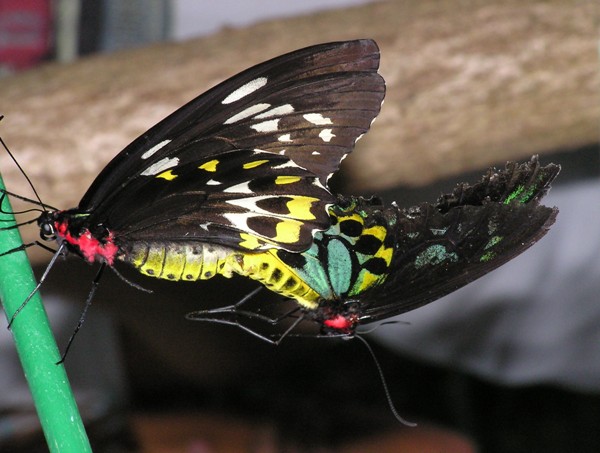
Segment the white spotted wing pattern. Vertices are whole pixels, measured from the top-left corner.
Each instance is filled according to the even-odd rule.
[[[105,226],[127,241],[162,239],[169,240],[195,239],[235,247],[259,249],[273,246],[292,251],[304,251],[311,245],[313,232],[329,227],[327,207],[336,200],[326,188],[328,179],[339,167],[341,161],[353,148],[356,141],[366,132],[379,112],[385,93],[385,83],[378,73],[379,50],[372,39],[322,44],[295,51],[257,65],[221,83],[182,107],[137,138],[110,162],[91,185],[76,210],[85,214],[86,223]]]

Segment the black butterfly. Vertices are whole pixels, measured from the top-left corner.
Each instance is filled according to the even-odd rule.
[[[296,321],[274,340],[240,323],[243,317],[275,323],[280,320],[271,319],[258,311],[250,311],[245,308],[246,300],[232,306],[189,313],[189,319],[237,325],[268,341],[279,342],[297,323],[307,320],[317,324],[321,335],[347,336],[354,334],[358,326],[381,320],[415,309],[448,294],[495,269],[523,252],[545,235],[555,220],[558,210],[540,205],[541,198],[546,194],[561,167],[553,164],[541,167],[536,156],[524,164],[509,162],[503,171],[489,170],[477,184],[460,184],[452,193],[441,196],[435,204],[426,203],[406,209],[399,208],[395,203],[386,208],[378,198],[338,197],[337,203],[329,208],[332,226],[328,230],[317,232],[312,246],[306,252],[294,253],[281,249],[275,249],[242,261],[237,272],[258,280],[270,289],[296,301],[299,308],[288,314]]]
[[[42,239],[57,241],[59,247],[36,288],[11,317],[11,323],[42,283],[58,256],[71,253],[101,265],[86,304],[87,310],[103,270],[118,260],[130,263],[145,275],[163,279],[192,281],[210,278],[217,274],[230,276],[240,251],[250,254],[261,253],[272,248],[300,252],[310,248],[315,233],[331,226],[327,207],[336,201],[327,188],[327,181],[379,113],[385,93],[385,82],[378,73],[379,49],[374,41],[365,39],[322,44],[294,51],[257,65],[221,83],[182,107],[140,136],[123,150],[103,169],[74,209],[57,210],[34,200],[43,210],[37,221]],[[48,248],[36,241],[18,250],[37,244]]]
[[[60,252],[72,252],[91,262],[97,261],[110,266],[117,260],[130,262],[146,274],[161,278],[194,280],[228,272],[222,261],[231,250],[257,251],[275,247],[297,252],[310,248],[314,232],[328,228],[330,221],[326,207],[336,201],[326,188],[327,180],[378,115],[385,93],[385,84],[378,72],[379,50],[371,39],[317,45],[286,54],[253,67],[225,81],[182,107],[136,139],[112,160],[97,177],[75,209],[44,211],[37,220],[44,240],[58,240]],[[152,261],[161,255],[161,263]]]

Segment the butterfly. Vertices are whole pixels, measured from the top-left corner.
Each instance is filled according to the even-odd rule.
[[[259,64],[232,77],[189,102],[136,139],[111,160],[96,178],[75,208],[64,210],[49,208],[41,202],[42,211],[37,221],[42,239],[58,242],[57,255],[72,253],[91,263],[101,262],[101,270],[117,261],[127,262],[147,276],[172,280],[194,281],[232,273],[233,251],[254,254],[275,248],[295,253],[309,249],[315,232],[329,229],[331,219],[326,208],[336,200],[327,187],[328,180],[378,115],[385,93],[385,82],[378,73],[379,49],[373,40],[363,39],[322,44],[294,51]]]
[[[541,166],[536,155],[530,161],[520,164],[509,161],[501,172],[491,169],[475,184],[459,184],[451,193],[443,195],[434,203],[425,203],[409,208],[400,208],[394,203],[386,208],[380,199],[339,196],[337,202],[329,208],[331,228],[315,233],[313,245],[305,252],[295,253],[282,249],[274,249],[265,254],[248,257],[240,261],[238,272],[260,281],[269,289],[295,301],[297,308],[281,318],[295,318],[294,324],[274,340],[244,325],[240,319],[247,318],[275,323],[282,319],[272,319],[262,313],[245,309],[246,299],[235,305],[188,313],[188,319],[236,325],[265,340],[277,343],[303,320],[318,327],[318,335],[347,337],[354,335],[358,327],[418,308],[454,291],[488,273],[525,251],[545,235],[555,220],[558,210],[539,204],[561,167],[554,164]]]

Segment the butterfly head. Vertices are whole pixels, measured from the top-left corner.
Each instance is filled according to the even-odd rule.
[[[316,311],[315,316],[316,321],[321,325],[322,334],[341,335],[347,335],[352,336],[356,328],[360,322],[360,315],[361,311],[359,301],[349,299],[344,301],[340,300],[325,300],[320,303],[319,307]]]
[[[82,257],[91,263],[95,261],[105,262],[112,266],[120,248],[115,244],[113,232],[103,225],[97,225],[93,228],[90,227],[87,214],[71,210],[65,211],[46,211],[41,214],[37,222],[40,229],[40,237],[46,241],[56,240],[60,245]]]
[[[47,241],[53,241],[57,239],[57,234],[55,224],[56,211],[43,211],[37,220],[37,223],[40,230],[40,236],[42,240]]]

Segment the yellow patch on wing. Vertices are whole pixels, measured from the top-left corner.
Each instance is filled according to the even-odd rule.
[[[243,164],[243,168],[246,169],[250,169],[255,168],[265,163],[269,162],[269,160],[258,160],[254,161]]]
[[[370,235],[374,236],[378,239],[383,242],[386,236],[386,231],[385,227],[377,225],[363,230],[362,236],[363,235]]]
[[[213,160],[206,162],[198,167],[200,169],[210,172],[216,172],[216,168],[220,160],[214,159]]]
[[[272,240],[277,242],[284,243],[294,243],[299,241],[300,237],[300,232],[303,222],[291,219],[286,219],[279,222],[276,226],[276,236]]]
[[[178,175],[172,173],[172,170],[168,170],[164,172],[163,172],[156,176],[158,178],[162,178],[166,180],[170,181],[178,177]]]
[[[256,236],[246,233],[240,233],[240,238],[243,240],[239,244],[239,246],[245,248],[249,250],[255,250],[259,248],[264,244]]]
[[[356,213],[352,213],[351,215],[346,215],[339,221],[352,220],[356,221],[364,225],[364,218],[360,216],[360,215]]]
[[[293,196],[291,200],[286,203],[287,209],[288,207],[290,217],[301,220],[314,220],[315,218],[314,214],[311,212],[312,204],[320,200],[318,198],[302,196]]]
[[[289,184],[297,182],[301,180],[301,177],[295,176],[278,176],[275,180],[275,184],[280,185]]]
[[[360,274],[357,280],[360,281],[360,286],[356,292],[360,294],[361,292],[365,291],[372,286],[378,283],[382,280],[383,276],[374,274],[364,268],[360,273]]]
[[[381,249],[376,252],[375,256],[384,259],[388,267],[390,265],[393,253],[393,248],[391,247],[387,248],[383,247]]]

